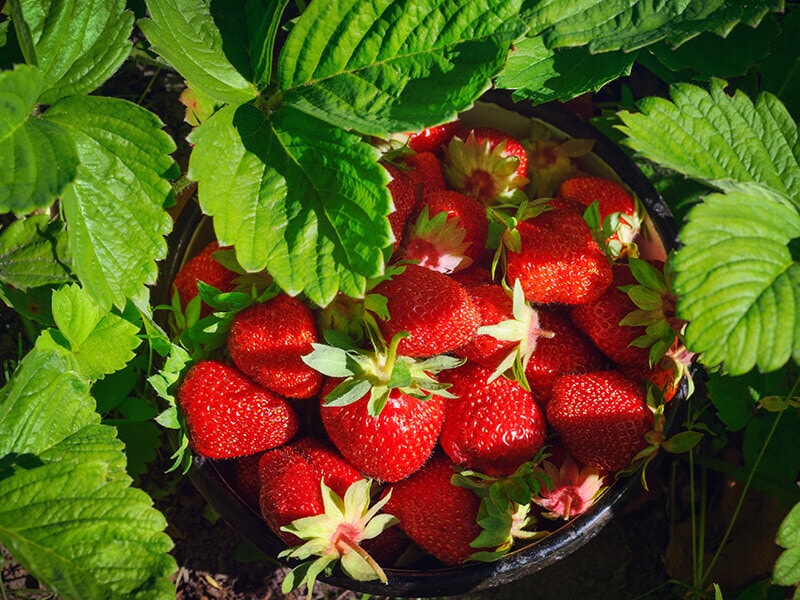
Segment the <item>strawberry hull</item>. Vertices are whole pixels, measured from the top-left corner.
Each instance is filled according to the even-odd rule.
[[[320,579],[330,584],[362,593],[398,597],[430,597],[455,595],[500,586],[533,574],[555,563],[584,545],[606,526],[642,488],[638,477],[621,477],[585,512],[565,522],[541,524],[549,530],[548,536],[530,543],[520,542],[502,558],[493,562],[471,562],[456,566],[449,566],[431,557],[401,570],[383,564],[389,583],[353,581],[338,569]],[[606,177],[625,184],[636,196],[647,212],[638,244],[643,257],[664,261],[676,238],[677,228],[669,211],[651,184],[622,150],[587,124],[559,107],[549,106],[533,107],[525,103],[512,103],[509,93],[490,92],[470,111],[461,116],[462,127],[498,127],[511,134],[520,135],[530,131],[532,122],[555,140],[593,139],[592,151],[572,160],[580,172]],[[254,545],[272,556],[276,556],[287,547],[267,526],[257,508],[236,485],[236,462],[197,457],[189,475],[200,492],[223,518]],[[157,292],[167,294],[165,290],[184,260],[196,253],[214,237],[209,219],[204,218],[196,204],[190,203],[180,215],[170,242],[171,253],[162,267],[162,284]],[[685,380],[668,408],[664,435],[675,431],[680,422],[682,402],[688,392]],[[318,415],[310,411],[304,420],[304,431],[318,434],[324,431]],[[553,309],[563,316],[570,314],[562,306]],[[168,304],[168,295],[161,301]]]

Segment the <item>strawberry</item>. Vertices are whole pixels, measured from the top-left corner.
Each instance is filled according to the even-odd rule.
[[[568,319],[561,316],[550,307],[542,306],[538,308],[539,324],[542,330],[550,332],[553,336],[543,336],[539,338],[538,343],[525,368],[525,374],[531,389],[538,401],[545,405],[549,399],[554,382],[562,374],[586,373],[607,368],[607,361],[604,356],[585,335],[572,324]]]
[[[384,338],[389,340],[402,331],[409,332],[409,337],[401,341],[398,350],[400,354],[411,357],[431,356],[449,352],[470,340],[475,334],[480,323],[480,315],[462,286],[444,274],[410,263],[403,272],[378,284],[372,291],[386,297],[389,319],[379,319],[378,325]]]
[[[324,513],[324,508],[320,485],[323,479],[328,486],[339,495],[343,495],[349,486],[362,478],[359,472],[326,444],[316,438],[306,437],[277,448],[269,450],[262,455],[257,465],[260,486],[259,505],[263,518],[273,532],[287,544],[295,544],[300,540],[280,529],[297,519]]]
[[[235,287],[234,280],[239,274],[225,267],[214,258],[214,253],[227,248],[220,248],[218,241],[212,241],[197,255],[192,258],[178,271],[173,282],[173,289],[179,296],[181,307],[185,310],[188,303],[198,295],[197,281],[201,281],[224,292],[232,291]],[[204,303],[201,308],[201,317],[211,315],[211,308]]]
[[[390,498],[385,507],[386,512],[397,517],[402,530],[424,550],[446,564],[454,566],[463,563],[476,551],[470,544],[479,536],[482,530],[477,521],[481,501],[477,495],[469,490],[452,484],[451,479],[455,472],[453,463],[444,455],[437,452],[422,468],[409,477],[392,485]]]
[[[611,282],[612,274],[610,263],[593,238],[591,231],[581,216],[571,211],[554,209],[542,212],[536,216],[519,222],[514,230],[508,229],[503,235],[503,251],[505,255],[505,278],[510,286],[519,278],[527,300],[534,303],[584,304],[598,298]]]
[[[441,446],[454,463],[475,470],[491,475],[510,475],[524,462],[530,461],[543,446],[545,438],[545,419],[532,395],[516,382],[502,377],[492,378],[493,371],[471,362],[463,366],[443,372],[439,375],[440,381],[451,384],[449,391],[457,397],[445,399],[444,421],[440,438]]]
[[[255,384],[236,368],[214,360],[204,360],[191,367],[182,380],[177,391],[177,403],[185,419],[191,448],[200,455],[211,458],[234,458],[251,454],[280,445],[290,440],[298,430],[298,417],[285,399]]]
[[[631,257],[628,263],[614,264],[612,284],[595,301],[571,308],[571,318],[575,325],[590,337],[598,348],[617,364],[647,368],[652,364],[656,364],[675,343],[683,323],[675,317],[675,299],[661,270],[664,264],[657,261],[651,263]],[[628,291],[630,286],[636,289],[635,296],[642,305],[638,306]]]
[[[579,176],[568,179],[561,184],[558,193],[560,197],[578,201],[583,206],[587,207],[597,201],[598,225],[607,236],[604,242],[610,253],[614,258],[629,253],[636,253],[634,241],[639,233],[643,220],[639,206],[635,199],[625,188],[608,178],[591,176]]]
[[[394,163],[387,162],[384,166],[392,177],[388,186],[394,205],[394,209],[388,217],[395,239],[395,248],[399,245],[407,220],[412,213],[419,200],[425,193],[444,190],[445,182],[438,159],[430,151],[402,156]]]
[[[488,232],[488,222],[483,205],[473,198],[452,190],[446,190],[426,194],[409,221],[402,243],[402,259],[416,261],[422,266],[447,274],[462,270],[481,259],[483,254]]]
[[[228,338],[228,347],[231,358],[238,368],[261,385],[284,396],[292,398],[310,398],[318,393],[323,379],[320,374],[303,363],[301,356],[310,352],[313,344],[319,339],[315,317],[311,310],[297,298],[281,293],[268,301],[251,306],[238,313],[232,321]]]
[[[688,351],[681,343],[676,341],[667,353],[651,367],[644,365],[623,365],[619,370],[632,379],[646,385],[653,385],[659,390],[664,402],[668,402],[675,396],[684,378],[687,378],[690,391],[693,384],[688,368],[695,354]]]
[[[653,429],[654,421],[653,414],[647,405],[644,387],[615,371],[601,371],[584,374],[565,375],[556,380],[546,412],[548,421],[560,436],[566,448],[580,463],[611,471],[615,471],[629,466],[635,455],[646,446],[645,434]]]
[[[526,150],[518,140],[502,131],[491,128],[476,128],[464,131],[455,136],[445,148],[442,168],[447,182],[452,188],[476,198],[483,203],[506,202],[518,196],[529,181],[527,177],[528,161]]]
[[[591,139],[573,138],[566,141],[551,139],[546,131],[542,137],[525,143],[525,147],[529,158],[528,176],[531,180],[529,194],[534,198],[550,197],[554,195],[561,182],[576,174],[577,170],[575,159],[588,154],[594,146],[595,141]]]
[[[397,481],[406,477],[421,467],[428,458],[437,442],[442,425],[444,412],[442,397],[436,396],[424,400],[396,388],[389,391],[386,401],[377,415],[371,414],[369,392],[356,401],[342,406],[322,402],[321,412],[323,425],[333,443],[347,459],[369,477],[388,482]],[[339,381],[331,378],[325,385],[323,398],[329,395]]]
[[[442,154],[442,149],[461,128],[460,122],[456,120],[446,123],[426,128],[419,132],[409,134],[408,141],[408,146],[416,152],[431,152],[438,155]]]
[[[563,449],[563,445],[557,445],[551,456],[547,457],[538,467],[550,481],[552,485],[541,488],[540,493],[533,497],[533,501],[546,511],[541,514],[546,518],[568,520],[586,512],[595,502],[606,488],[604,471],[595,466],[587,466],[579,467],[571,455]]]
[[[235,469],[235,484],[236,490],[243,501],[249,506],[255,510],[259,510],[260,480],[258,465],[263,452],[259,452],[234,459]]]

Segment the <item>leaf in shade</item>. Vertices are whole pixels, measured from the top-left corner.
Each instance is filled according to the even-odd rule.
[[[51,221],[47,215],[33,215],[27,218],[15,221],[0,233],[0,280],[10,284],[21,290],[27,290],[38,286],[63,284],[70,281],[67,235],[62,221]]]

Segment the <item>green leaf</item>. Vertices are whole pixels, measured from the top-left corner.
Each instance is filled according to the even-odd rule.
[[[171,230],[172,221],[162,207],[171,200],[171,186],[165,178],[174,175],[177,167],[169,155],[175,148],[174,142],[161,129],[162,124],[155,115],[136,105],[119,99],[90,96],[65,98],[46,112],[46,120],[67,130],[76,143],[81,164],[75,181],[63,196],[63,207],[68,227],[74,270],[84,287],[102,307],[124,307],[128,298],[146,294],[145,284],[154,284],[158,275],[155,261],[166,257],[166,243],[163,236]]]
[[[62,221],[51,221],[47,215],[32,215],[31,217],[13,222],[0,235],[0,280],[24,291],[38,286],[63,284],[70,281],[68,250],[66,246],[67,236]]]
[[[674,289],[679,297],[678,315],[689,322],[685,334],[686,346],[701,355],[702,362],[707,365],[723,364],[731,375],[744,374],[756,366],[763,372],[779,369],[791,358],[800,361],[800,265],[790,249],[790,241],[800,238],[800,214],[789,200],[763,187],[748,185],[726,195],[714,194],[691,210],[681,234],[682,247],[677,253],[674,264],[676,272]]]
[[[56,353],[34,349],[25,357],[7,385],[0,392],[0,420],[3,424],[4,435],[0,437],[0,457],[13,453],[20,454],[29,453],[36,454],[52,446],[87,425],[99,422],[99,417],[94,410],[95,403],[89,394],[89,386],[85,381],[69,370],[66,361]]]
[[[214,217],[215,234],[222,245],[235,245],[237,261],[249,272],[267,269],[281,289],[292,295],[304,292],[314,303],[325,306],[341,291],[352,297],[364,296],[367,278],[379,276],[383,270],[383,249],[389,244],[390,230],[387,218],[391,199],[387,188],[388,173],[377,163],[378,151],[353,135],[289,108],[277,110],[269,121],[263,112],[250,105],[224,108],[197,129],[190,138],[195,145],[191,158],[188,177],[197,181],[200,204],[204,212]]]
[[[593,54],[585,47],[557,49],[553,50],[546,48],[542,36],[521,39],[510,54],[505,69],[497,78],[496,83],[498,87],[514,90],[513,95],[514,99],[528,99],[537,104],[553,101],[566,101],[583,93],[600,89],[605,84],[622,76],[629,74],[637,53],[609,52]]]
[[[429,125],[454,119],[458,112],[465,109],[490,86],[491,80],[502,68],[511,43],[524,33],[524,26],[518,17],[521,0],[428,0],[424,1],[360,0],[329,0],[310,4],[292,27],[280,55],[277,74],[284,103],[327,122],[366,134],[385,136],[392,132],[418,130]]]
[[[152,508],[152,502],[143,491],[129,487],[130,481],[102,459],[82,455],[79,457],[69,456],[59,461],[26,470],[16,469],[13,475],[0,481],[0,541],[12,551],[17,559],[42,582],[65,598],[86,600],[122,597],[149,600],[174,598],[174,588],[168,578],[175,570],[175,562],[168,553],[173,544],[163,532],[166,524],[163,516]],[[106,444],[114,444],[113,429],[108,428]]]
[[[63,353],[69,362],[70,368],[88,380],[94,381],[123,368],[134,356],[133,351],[141,341],[137,336],[138,328],[121,317],[99,309],[85,291],[76,285],[61,287],[53,295],[53,316],[59,331],[50,330],[43,332],[37,343],[38,347],[58,350]]]
[[[673,71],[687,69],[693,78],[707,80],[714,78],[726,78],[743,75],[758,62],[770,54],[770,42],[778,33],[778,25],[774,18],[763,20],[758,28],[739,26],[734,28],[728,36],[722,37],[713,32],[705,32],[676,48],[671,47],[668,43],[662,42],[649,46],[647,50],[666,67]]]
[[[777,534],[776,543],[784,548],[800,547],[800,504],[796,504],[789,512],[780,525]]]
[[[28,0],[20,0],[22,11],[31,33],[39,65],[44,77],[44,91],[39,99],[41,104],[52,104],[65,96],[85,94],[95,90],[113,74],[128,56],[131,48],[130,37],[133,25],[133,13],[125,10],[126,4],[125,0]]]
[[[712,80],[710,92],[686,83],[671,86],[671,101],[662,98],[648,97],[638,104],[641,113],[620,112],[619,116],[625,125],[619,128],[629,137],[624,143],[646,158],[691,177],[723,189],[729,189],[737,183],[757,182],[785,194],[800,207],[800,146],[797,127],[783,105],[769,93],[760,94],[755,104],[741,91],[729,97],[724,90],[725,82]]]
[[[38,59],[30,28],[23,14],[22,3],[20,0],[10,0],[9,2],[11,19],[19,46],[19,48],[26,64],[33,66],[38,66]]]
[[[44,76],[36,67],[21,65],[10,71],[0,72],[0,164],[4,165],[0,172],[0,212],[28,213],[37,208],[46,207],[64,190],[65,186],[75,178],[78,160],[74,144],[67,133],[59,126],[31,115],[44,86]]]
[[[648,0],[577,0],[567,3],[557,0],[546,0],[533,3],[529,13],[531,29],[533,33],[543,33],[548,48],[587,45],[592,52],[619,50],[631,51],[664,39],[676,46],[704,31],[714,31],[721,35],[727,34],[739,21],[755,26],[767,12],[782,10],[784,0],[770,0],[754,3],[743,0],[666,0],[655,3]]]
[[[257,17],[248,14],[248,8],[260,6],[263,2],[212,2],[208,0],[147,0],[147,7],[151,18],[138,21],[138,25],[151,43],[153,49],[165,58],[187,81],[190,87],[198,89],[222,102],[239,104],[254,99],[258,92],[254,82],[263,80],[266,72],[254,76],[249,54],[248,27],[252,26]],[[257,63],[263,68],[267,67],[263,54],[265,47],[257,53]]]
[[[782,32],[771,40],[771,53],[760,62],[761,82],[762,89],[775,95],[783,102],[796,121],[800,120],[800,56],[795,50],[800,32],[800,10],[794,10],[788,13],[781,21]]]

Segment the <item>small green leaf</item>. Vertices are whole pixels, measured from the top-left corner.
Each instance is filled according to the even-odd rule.
[[[396,131],[417,131],[426,126],[452,120],[458,112],[465,109],[490,86],[491,80],[503,67],[511,42],[524,34],[524,24],[517,18],[521,0],[426,0],[418,2],[394,2],[390,0],[328,0],[310,4],[294,24],[281,51],[277,73],[284,103],[337,126],[383,137]],[[437,90],[435,102],[431,101],[431,89]]]
[[[800,504],[796,504],[789,512],[780,525],[777,534],[776,543],[784,548],[800,547]]]
[[[19,65],[14,70],[0,72],[0,161],[3,167],[0,171],[0,212],[30,213],[33,209],[47,207],[76,176],[78,161],[74,142],[66,131],[58,125],[31,115],[44,88],[44,75],[37,67]]]
[[[11,18],[22,55],[23,55],[26,64],[33,66],[38,66],[38,59],[30,28],[23,14],[22,3],[20,0],[9,0]]]
[[[47,215],[33,215],[28,218],[15,221],[0,233],[0,279],[24,291],[38,286],[63,284],[71,280],[69,269],[69,255],[67,245],[67,236],[62,221],[51,221]]]
[[[312,344],[312,352],[301,357],[304,363],[319,372],[329,377],[343,378],[355,375],[359,369],[354,358],[345,350],[331,346],[319,344]]]
[[[800,265],[790,251],[789,242],[800,237],[800,213],[788,200],[768,189],[750,185],[725,195],[715,194],[691,210],[681,234],[682,247],[677,253],[674,264],[676,272],[674,288],[679,297],[678,315],[689,322],[684,336],[687,348],[701,354],[702,363],[709,365],[724,364],[729,373],[735,375],[746,373],[756,365],[764,372],[780,369],[790,358],[800,361]]]
[[[515,44],[513,51],[509,55],[505,69],[497,78],[496,83],[498,87],[513,90],[514,99],[527,99],[537,104],[553,101],[566,101],[586,92],[598,90],[607,83],[629,73],[636,58],[636,53],[608,52],[593,54],[586,47],[549,49],[545,45],[541,35],[524,39]]]
[[[267,269],[281,289],[292,295],[303,292],[315,303],[324,307],[341,291],[352,298],[364,296],[367,279],[380,275],[384,267],[383,249],[389,244],[390,228],[386,216],[389,211],[388,173],[377,163],[378,151],[356,136],[286,107],[275,112],[269,118],[254,106],[225,107],[197,129],[190,138],[195,145],[187,175],[198,182],[200,203],[204,212],[213,216],[216,235],[222,245],[235,245],[238,261],[247,271],[255,272]]]
[[[366,395],[372,387],[372,382],[362,379],[346,379],[325,396],[324,400],[323,407],[331,406],[335,407],[348,405],[358,401]]]
[[[773,580],[775,584],[785,586],[792,586],[800,583],[800,547],[794,547],[783,551],[776,561],[773,570]]]
[[[661,443],[661,447],[668,452],[678,454],[687,452],[696,446],[702,440],[703,434],[696,431],[684,431],[676,434],[670,438]]]
[[[141,20],[137,23],[152,45],[153,49],[165,58],[187,81],[191,87],[201,90],[221,102],[239,104],[254,99],[258,92],[253,81],[262,79],[264,74],[254,77],[249,54],[247,29],[260,20],[253,16],[248,18],[245,7],[260,4],[256,2],[215,3],[208,0],[146,0],[150,18]],[[263,69],[266,65],[262,52],[257,52],[257,60]]]
[[[164,236],[171,230],[172,220],[163,208],[171,199],[171,187],[166,178],[174,176],[177,167],[169,155],[175,148],[174,142],[161,130],[162,124],[155,115],[136,105],[119,99],[90,96],[65,98],[47,110],[46,120],[65,128],[76,142],[81,165],[74,183],[63,196],[63,206],[69,231],[74,270],[85,288],[102,307],[124,307],[128,299],[148,293],[144,285],[155,283],[158,274],[156,261],[165,257],[167,248]]]
[[[741,90],[730,96],[725,93],[724,82],[714,79],[709,92],[694,85],[680,84],[671,87],[671,101],[655,97],[647,98],[638,104],[641,113],[620,112],[619,116],[625,125],[618,128],[629,137],[623,142],[646,158],[691,177],[722,189],[731,189],[739,183],[758,182],[792,198],[796,206],[800,206],[800,147],[798,129],[784,106],[772,94],[762,93],[754,104]]]

